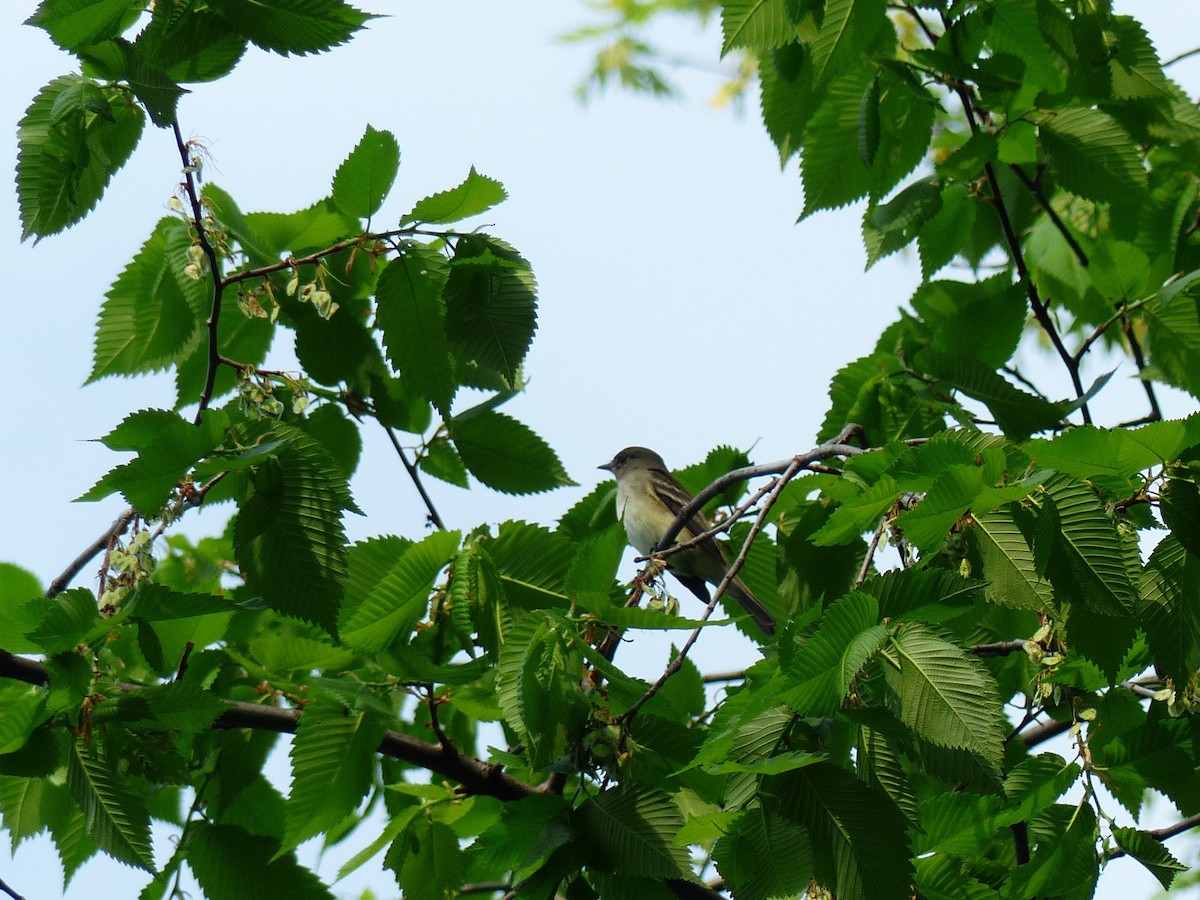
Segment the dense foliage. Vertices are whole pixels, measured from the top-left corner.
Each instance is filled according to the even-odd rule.
[[[903,316],[835,377],[818,449],[759,467],[728,448],[677,474],[731,533],[742,575],[782,623],[754,666],[734,679],[715,707],[685,649],[653,686],[622,672],[617,630],[743,626],[676,616],[650,569],[630,587],[614,580],[625,542],[607,482],[547,527],[516,521],[450,532],[429,504],[430,532],[348,543],[343,530],[365,422],[389,430],[407,473],[519,495],[570,483],[554,452],[526,426],[496,409],[523,386],[522,365],[536,329],[537,288],[528,262],[499,236],[456,228],[506,199],[500,183],[473,170],[456,186],[418,198],[392,228],[374,222],[399,168],[397,139],[369,126],[332,177],[327,198],[294,213],[248,212],[203,174],[204,148],[183,140],[175,109],[185,85],[226,77],[250,44],[281,55],[317,53],[348,40],[369,16],[338,0],[45,0],[31,20],[83,66],[43,87],[20,122],[17,185],[25,237],[45,238],[84,219],[150,124],[174,130],[182,171],[174,214],[161,220],[114,282],[99,311],[92,379],[172,370],[177,407],[133,411],[102,439],[108,448],[135,454],[87,488],[83,500],[121,494],[130,510],[47,589],[17,565],[0,565],[0,811],[14,844],[48,829],[69,878],[98,850],[149,873],[144,898],[176,895],[186,867],[209,898],[333,896],[293,851],[311,837],[363,846],[345,870],[383,861],[407,896],[668,897],[1090,897],[1106,859],[1131,854],[1168,886],[1183,867],[1162,842],[1199,822],[1200,418],[1163,420],[1156,391],[1165,384],[1200,397],[1200,112],[1165,72],[1141,25],[1096,2],[1057,0],[728,0],[720,7],[726,48],[759,74],[763,122],[785,162],[799,155],[807,215],[864,199],[863,236],[869,263],[916,243],[923,278]],[[1125,421],[1095,422],[1109,379],[1095,362],[1131,361],[1143,379],[1146,407]],[[1054,397],[1015,367],[1023,338],[1042,341],[1073,391]],[[191,542],[168,529],[196,505],[218,503],[237,509],[227,533]],[[1179,825],[1154,831],[1118,826],[1103,809],[1110,796],[1137,820],[1151,791],[1179,808]],[[292,781],[286,797],[260,771],[280,732],[292,732]],[[290,329],[303,372],[263,368],[278,330]],[[165,860],[150,852],[150,817],[176,825],[180,837]],[[101,591],[68,584],[99,553],[105,572]],[[384,831],[363,835],[364,809],[386,808]],[[902,564],[880,572],[878,547],[897,545]],[[1069,731],[1071,760],[1040,747]]]

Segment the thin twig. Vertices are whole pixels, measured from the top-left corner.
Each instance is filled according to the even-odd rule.
[[[183,139],[177,119],[171,123],[182,164],[184,176],[184,186],[191,208],[197,240],[209,264],[213,288],[210,312],[206,325],[208,336],[208,357],[205,383],[200,396],[194,421],[198,426],[212,399],[217,371],[220,364],[220,350],[218,329],[225,283],[221,276],[220,258],[209,238],[203,223],[204,215],[194,175],[194,168],[188,152],[188,144]]]
[[[439,530],[445,530],[445,524],[435,507],[420,478],[417,469],[408,459],[393,429],[381,422],[381,426],[385,430],[403,465],[426,507],[429,521]]]
[[[1184,60],[1200,54],[1200,48],[1195,48],[1183,52],[1162,63],[1162,68],[1166,68]]]
[[[855,588],[861,587],[867,577],[876,551],[883,534],[887,528],[889,517],[885,515],[881,520],[872,537],[866,554],[855,581]]]
[[[448,751],[454,749],[450,740],[441,724],[437,708],[440,702],[436,696],[434,683],[427,683],[425,687],[430,718],[430,725],[441,746]]]
[[[135,509],[131,507],[119,516],[108,529],[91,544],[58,576],[49,585],[45,596],[52,598],[63,592],[69,584],[89,563],[95,556],[109,547],[113,539],[121,535],[128,527],[137,514]]]
[[[702,675],[702,681],[706,684],[722,683],[745,680],[746,675],[745,670],[732,671],[711,673]]]
[[[1056,228],[1060,233],[1082,266],[1086,268],[1091,264],[1089,258],[1053,207],[1044,192],[1041,181],[1041,169],[1037,178],[1030,178],[1019,165],[1013,164],[1009,167],[1037,199]]]
[[[0,890],[14,900],[25,900],[22,896],[5,883],[1,878],[0,881]]]
[[[1013,640],[972,646],[970,649],[973,654],[981,658],[991,658],[1009,655],[1013,653],[1023,652],[1027,642],[1023,640]]]

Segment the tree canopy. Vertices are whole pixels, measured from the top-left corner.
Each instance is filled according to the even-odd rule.
[[[1109,859],[1133,856],[1167,888],[1187,871],[1165,842],[1200,823],[1196,674],[1200,668],[1200,417],[1164,418],[1163,387],[1200,397],[1200,111],[1171,77],[1139,22],[1099,2],[1055,0],[730,0],[622,5],[617,53],[600,54],[595,76],[658,92],[666,87],[636,29],[659,13],[718,14],[741,92],[758,85],[762,121],[784,164],[799,159],[805,217],[860,201],[867,265],[915,247],[922,276],[901,316],[833,377],[817,445],[775,462],[722,446],[677,475],[730,541],[734,568],[781,623],[768,640],[718,595],[702,614],[679,609],[659,573],[675,534],[629,585],[616,580],[626,541],[608,481],[562,512],[554,527],[516,520],[446,529],[425,485],[430,479],[518,496],[572,483],[552,446],[501,407],[524,388],[540,298],[531,264],[503,235],[505,186],[472,167],[456,185],[432,185],[394,221],[376,221],[399,173],[400,141],[365,121],[319,201],[295,212],[248,211],[205,170],[209,151],[179,124],[179,97],[231,74],[250,45],[283,56],[321,53],[346,42],[373,16],[339,0],[44,0],[29,21],[80,64],[38,91],[18,126],[17,192],[24,238],[45,239],[85,220],[149,127],[173,135],[180,175],[172,204],[98,304],[91,380],[171,372],[174,406],[132,409],[101,441],[130,457],[79,490],[81,501],[119,496],[129,508],[48,586],[15,561],[0,566],[0,814],[14,844],[49,831],[69,880],[97,852],[147,872],[143,899],[181,896],[185,871],[208,897],[335,895],[294,853],[309,839],[361,848],[342,870],[385,866],[406,896],[841,898],[1091,897]],[[344,526],[367,427],[385,430],[429,517],[426,532],[349,541]],[[696,635],[737,628],[761,645],[761,659],[741,673],[703,674],[688,655]],[[677,628],[692,632],[653,683],[624,671],[621,636]],[[1145,406],[1107,422],[1097,413],[1119,361],[1140,373]],[[191,540],[171,528],[199,505],[233,509],[225,531]],[[281,791],[261,770],[280,733],[291,734],[291,785]],[[1057,395],[1022,363],[1038,345],[1071,390]],[[1176,824],[1153,830],[1141,822],[1151,795],[1178,809]],[[268,351],[280,333],[294,342],[299,370],[273,368]],[[151,818],[176,828],[168,855],[151,850]],[[365,811],[386,810],[383,830],[367,834]],[[1043,745],[1069,734],[1070,759]],[[100,559],[100,583],[75,585]]]

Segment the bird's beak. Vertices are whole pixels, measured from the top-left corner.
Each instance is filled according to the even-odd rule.
[[[604,470],[611,472],[613,471],[614,461],[608,461],[610,462],[601,465],[596,468]]]

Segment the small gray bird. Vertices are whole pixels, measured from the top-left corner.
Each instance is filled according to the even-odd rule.
[[[617,513],[625,527],[629,543],[641,554],[649,554],[680,511],[692,500],[692,496],[670,473],[661,457],[650,449],[635,446],[623,449],[609,462],[598,467],[613,473],[617,483]],[[667,568],[683,585],[706,603],[711,597],[707,585],[717,585],[725,576],[729,565],[717,541],[710,537],[695,547],[669,556],[665,560]],[[775,630],[775,619],[740,578],[735,577],[725,590],[769,637]],[[677,539],[681,544],[712,527],[698,511],[684,526]]]

